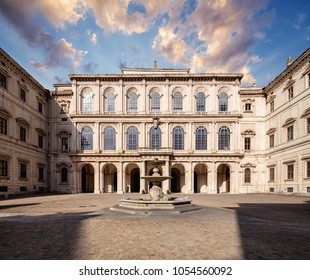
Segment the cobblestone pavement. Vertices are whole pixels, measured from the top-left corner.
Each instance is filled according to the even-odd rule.
[[[141,213],[134,215],[109,211],[110,207],[118,204],[123,195],[113,194],[72,194],[70,195],[49,195],[0,200],[0,259],[68,259],[72,260],[83,259],[107,259],[111,260],[148,259],[250,259],[310,259],[310,197],[267,194],[245,194],[241,195],[223,194],[212,195],[200,194],[188,195],[195,205],[201,206],[200,210],[180,214],[164,213],[149,214]],[[130,194],[131,198],[139,194]],[[179,198],[186,195],[178,194]]]

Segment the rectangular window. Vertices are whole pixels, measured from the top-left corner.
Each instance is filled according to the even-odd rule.
[[[38,146],[39,148],[43,148],[43,147],[44,141],[43,143],[44,140],[42,135],[38,135]]]
[[[61,151],[68,151],[68,138],[67,137],[63,137],[62,139],[61,137]]]
[[[249,103],[246,103],[245,106],[245,111],[251,111],[251,105],[253,104]]]
[[[43,181],[44,179],[44,167],[40,167],[38,168],[39,178],[38,176],[39,181]]]
[[[269,181],[274,182],[275,180],[275,169],[276,168],[272,167],[270,168],[269,169]]]
[[[38,111],[41,113],[43,113],[43,104],[40,102],[38,102]]]
[[[269,143],[270,145],[269,144],[270,148],[274,147],[274,134],[273,134],[269,136]]]
[[[0,86],[5,89],[7,89],[7,77],[5,76],[1,73],[0,74]]]
[[[270,104],[270,112],[273,112],[274,110],[274,101],[271,101]]]
[[[22,163],[21,165],[20,163],[20,178],[27,178],[27,165]]]
[[[7,120],[3,118],[0,117],[0,133],[6,135],[7,135]]]
[[[24,102],[26,102],[26,93],[24,89],[20,89],[20,99]]]
[[[310,178],[310,162],[309,160],[306,164],[306,168],[307,172],[306,171],[307,178]]]
[[[308,117],[307,120],[307,134],[310,134],[310,117]]]
[[[287,179],[289,180],[293,180],[294,178],[294,165],[292,164],[288,165],[287,166]]]
[[[249,137],[245,137],[244,140],[244,148],[247,152],[248,151],[251,149],[251,138]]]
[[[310,74],[306,75],[308,76],[308,87],[310,87]]]
[[[0,176],[8,176],[8,162],[4,160],[0,160]]]
[[[20,140],[24,142],[26,142],[26,137],[27,129],[23,127],[20,127]]]
[[[66,113],[67,111],[67,104],[61,104],[61,109],[60,113]]]
[[[290,126],[287,128],[287,141],[289,141],[293,140],[293,126],[294,125]]]
[[[288,88],[288,100],[292,99],[294,95],[293,89],[293,85],[292,87]]]

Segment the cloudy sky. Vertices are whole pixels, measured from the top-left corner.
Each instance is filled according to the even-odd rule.
[[[236,72],[244,74],[243,84],[255,83],[259,86],[264,86],[284,70],[288,56],[295,59],[310,46],[310,2],[306,0],[137,0],[0,0],[0,46],[46,88],[52,89],[54,83],[67,82],[69,73],[121,73],[121,67],[153,67],[153,61],[157,59],[159,68],[191,68],[191,72]]]

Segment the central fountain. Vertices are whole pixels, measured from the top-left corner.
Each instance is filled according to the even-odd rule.
[[[152,213],[158,211],[166,211],[174,213],[179,213],[201,209],[191,203],[188,197],[181,198],[168,196],[165,196],[160,185],[165,180],[171,179],[171,176],[164,176],[160,175],[158,166],[160,165],[160,162],[156,159],[152,162],[149,163],[154,166],[152,170],[153,174],[149,176],[141,176],[141,178],[152,183],[152,186],[148,194],[141,194],[138,198],[134,198],[124,197],[121,201],[119,205],[111,207],[111,210],[134,214],[143,212],[146,213]]]

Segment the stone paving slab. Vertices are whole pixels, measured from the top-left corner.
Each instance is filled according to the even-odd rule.
[[[135,215],[110,211],[110,207],[118,204],[123,195],[115,194],[73,194],[71,195],[48,195],[18,198],[0,201],[0,259],[88,259],[92,260],[103,259],[121,260],[140,259],[245,259],[310,259],[310,197],[260,194],[247,194],[241,195],[223,194],[213,195],[199,194],[189,195],[189,199],[202,209],[196,211],[177,214],[157,213],[159,214],[140,213]],[[138,194],[130,194],[131,198]]]

